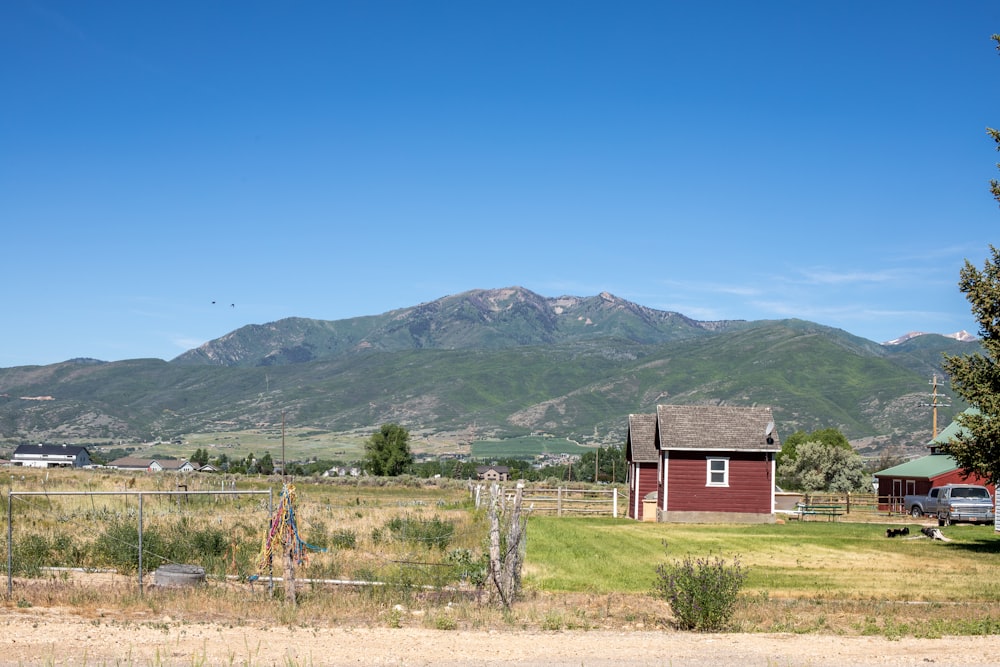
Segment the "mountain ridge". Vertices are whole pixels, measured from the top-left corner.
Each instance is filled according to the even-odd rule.
[[[512,346],[561,343],[616,336],[647,345],[720,331],[746,323],[738,320],[698,321],[676,312],[652,309],[604,292],[592,297],[544,297],[522,287],[472,290],[376,315],[332,321],[290,317],[263,325],[248,325],[173,358],[172,364],[277,365],[321,360],[363,351],[398,351],[406,349],[430,349],[499,348]]]
[[[590,297],[542,297],[520,287],[495,290],[475,290],[379,315],[335,321],[289,318],[262,325],[247,325],[169,361],[153,359],[107,362],[83,358],[52,365],[0,369],[0,441],[48,439],[174,437],[183,433],[254,428],[281,413],[301,426],[333,432],[365,431],[392,420],[429,434],[462,432],[497,438],[541,433],[597,444],[623,443],[627,414],[654,410],[657,403],[772,405],[782,432],[834,427],[868,450],[903,447],[919,452],[930,438],[930,414],[921,406],[929,377],[942,376],[941,353],[962,354],[980,349],[978,344],[926,333],[889,347],[825,325],[798,319],[700,322],[677,313],[647,308],[605,293]],[[53,400],[26,400],[43,395]]]

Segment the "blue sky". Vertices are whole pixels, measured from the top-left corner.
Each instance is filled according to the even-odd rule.
[[[611,294],[702,320],[805,318],[881,342],[910,331],[975,331],[968,304],[955,285],[965,258],[981,267],[995,238],[1000,209],[987,190],[998,156],[984,128],[1000,125],[1000,61],[989,35],[1000,31],[1000,2],[988,1],[689,2],[487,1],[172,2],[8,0],[0,4],[0,217],[3,243],[0,367],[53,363],[75,357],[168,359],[241,326],[295,316],[332,320],[380,313],[468,290],[520,285],[546,296]]]

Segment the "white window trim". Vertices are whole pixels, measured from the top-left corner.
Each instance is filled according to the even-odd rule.
[[[729,457],[706,456],[706,487],[729,487]],[[712,476],[713,472],[721,472],[717,470],[713,470],[712,463],[721,460],[724,464],[722,471],[723,475],[723,480],[721,483],[712,481]]]

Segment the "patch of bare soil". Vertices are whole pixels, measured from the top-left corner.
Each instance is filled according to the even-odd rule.
[[[86,620],[69,608],[10,608],[0,611],[0,665],[155,665],[159,667],[191,665],[485,665],[553,665],[601,667],[615,665],[717,667],[724,665],[757,666],[933,665],[994,666],[1000,659],[1000,636],[889,640],[879,637],[849,637],[808,634],[697,634],[668,631],[481,631],[375,627],[308,627],[236,625],[213,622],[189,622],[168,616],[138,622],[105,617]]]

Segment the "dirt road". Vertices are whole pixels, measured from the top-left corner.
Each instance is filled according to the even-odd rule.
[[[234,626],[226,623],[184,622],[169,616],[141,623],[102,619],[85,619],[58,608],[5,609],[0,614],[0,665],[154,665],[161,667],[201,665],[294,666],[321,665],[551,666],[604,667],[623,665],[691,667],[719,667],[726,665],[781,667],[841,667],[851,665],[995,665],[1000,663],[1000,637],[954,637],[892,641],[881,637],[847,637],[807,634],[696,634],[667,631],[569,631],[543,632],[438,630],[418,628],[307,628]]]

